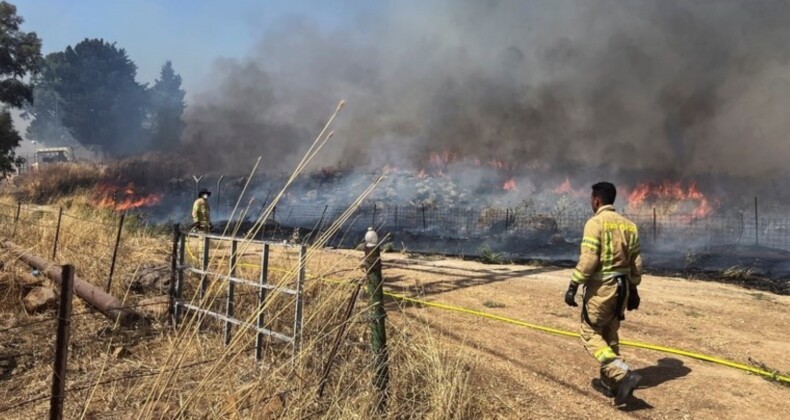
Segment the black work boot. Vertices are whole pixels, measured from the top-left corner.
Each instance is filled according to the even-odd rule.
[[[634,391],[637,387],[641,378],[641,376],[630,371],[620,382],[617,387],[616,392],[615,398],[614,402],[616,406],[620,406],[625,404],[631,397]]]
[[[609,398],[613,398],[615,395],[615,390],[607,385],[601,378],[596,378],[591,381],[591,386],[597,391],[603,395]]]

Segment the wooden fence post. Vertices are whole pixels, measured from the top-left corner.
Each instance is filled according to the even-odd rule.
[[[168,312],[171,321],[175,326],[175,317],[177,272],[180,268],[178,265],[178,257],[180,233],[180,224],[177,223],[173,225],[173,240],[171,254],[171,272],[169,290]]]
[[[188,234],[181,233],[179,228],[178,236],[180,240],[178,246],[178,262],[176,274],[176,282],[174,298],[174,327],[178,328],[181,311],[178,303],[182,295],[184,280],[184,270],[186,258],[185,258],[187,242],[189,238]]]
[[[293,350],[294,364],[296,361],[296,357],[301,347],[301,336],[303,309],[303,285],[305,277],[307,250],[303,244],[299,249],[299,264],[296,282],[295,308],[294,327],[293,329],[294,333]]]
[[[70,319],[71,315],[74,269],[73,265],[65,265],[61,267],[61,282],[60,299],[58,311],[58,318],[54,365],[53,372],[53,379],[50,406],[50,420],[59,420],[63,418],[63,409],[65,393],[66,370],[68,354],[68,347],[70,335]]]

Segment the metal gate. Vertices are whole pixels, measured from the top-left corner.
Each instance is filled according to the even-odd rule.
[[[302,291],[305,277],[306,247],[273,242],[249,240],[235,237],[191,232],[182,232],[177,224],[174,228],[173,248],[171,264],[170,309],[173,322],[177,329],[185,312],[192,311],[199,314],[199,318],[212,317],[224,323],[224,342],[226,346],[231,342],[233,325],[255,331],[255,360],[259,361],[262,356],[264,337],[268,336],[292,346],[292,354],[294,358],[299,350],[301,343],[303,300]],[[286,249],[298,249],[298,264],[293,288],[269,283],[269,259],[271,247],[281,247]],[[293,327],[290,334],[265,327],[266,318],[263,309],[272,292],[293,296]],[[235,285],[246,285],[257,290],[257,304],[253,309],[257,315],[254,324],[235,317]],[[238,249],[239,243],[245,244],[245,248],[260,247],[259,264],[244,264],[259,267],[260,272],[257,279],[247,279],[238,277],[239,256]],[[207,301],[212,298],[206,295],[210,279],[223,282],[221,286],[228,292],[224,297],[224,313],[213,310]],[[228,259],[228,269],[221,273],[216,269],[212,269],[211,248],[223,243],[230,244]],[[199,276],[198,295],[189,300],[183,298],[184,288],[190,274]],[[198,257],[189,247],[190,238],[195,238],[201,244]],[[199,266],[194,266],[187,262],[187,253],[194,260],[198,260]]]

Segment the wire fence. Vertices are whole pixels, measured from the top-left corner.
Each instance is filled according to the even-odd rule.
[[[565,211],[541,213],[522,208],[489,208],[483,209],[368,205],[359,207],[331,240],[331,244],[342,247],[356,246],[355,242],[368,227],[374,227],[381,232],[391,232],[394,238],[408,246],[410,242],[446,240],[478,240],[515,238],[527,241],[549,242],[552,237],[560,238],[565,242],[577,243],[581,238],[584,226],[591,216],[591,212]],[[757,245],[790,251],[790,218],[786,216],[763,216],[758,213],[747,214],[696,216],[692,214],[663,214],[653,213],[630,213],[624,214],[638,225],[643,245],[658,247],[675,246],[679,243],[695,246],[711,244]],[[270,217],[272,226],[264,235],[277,236],[279,228],[301,229],[307,238],[313,237],[330,226],[346,209],[341,207],[319,206],[295,206],[279,205]]]
[[[0,239],[9,241],[30,253],[58,264],[65,261],[76,262],[84,280],[106,290],[112,289],[110,281],[115,263],[119,264],[125,253],[124,245],[136,246],[133,235],[121,235],[124,228],[124,215],[118,214],[108,218],[106,214],[100,219],[66,212],[61,209],[19,203],[15,205],[0,203]],[[55,399],[55,392],[48,392],[48,380],[53,369],[41,369],[41,366],[51,364],[53,359],[57,362],[59,349],[70,345],[52,347],[52,338],[62,316],[50,314],[24,314],[0,320],[0,381],[13,378],[15,386],[35,390],[22,393],[6,393],[0,406],[0,418],[26,416],[41,412],[46,401]],[[150,368],[143,371],[126,371],[126,366],[120,363],[108,379],[90,375],[78,381],[70,380],[63,390],[61,400],[68,400],[67,417],[78,416],[81,402],[97,387],[118,383],[125,383],[168,372],[198,370],[234,353],[224,353],[219,356],[204,358],[167,369]],[[68,362],[70,373],[77,365],[84,370],[85,362],[76,360],[82,352],[81,347],[85,342],[96,343],[95,316],[101,317],[97,309],[86,307],[86,309],[68,313],[65,317],[77,339],[72,349],[75,357]],[[121,335],[110,334],[113,338],[107,343],[120,344],[134,335],[146,335],[145,328],[138,332],[127,332]],[[146,303],[128,304],[114,309],[142,310],[146,307],[168,305],[159,301]],[[113,295],[122,296],[124,292],[116,286]],[[261,349],[259,344],[243,350]],[[37,384],[33,387],[25,385],[24,381]],[[33,276],[44,275],[33,269]],[[243,297],[246,293],[237,293],[236,298]],[[8,348],[5,343],[13,343]]]
[[[116,269],[124,259],[128,257],[131,250],[123,247],[128,240],[123,234],[125,216],[121,213],[99,219],[86,215],[66,212],[61,208],[57,208],[19,203],[12,205],[0,203],[0,234],[4,238],[56,263],[73,262],[79,269],[78,275],[84,276],[86,280],[109,291],[112,285]],[[85,245],[91,245],[89,255],[85,251]]]

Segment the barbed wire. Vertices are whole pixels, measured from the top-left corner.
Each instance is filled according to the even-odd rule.
[[[57,316],[35,320],[30,322],[18,324],[8,327],[0,329],[0,333],[4,333],[15,329],[24,328],[35,325],[58,320]],[[149,302],[151,303],[117,306],[112,309],[119,310],[129,309],[131,310],[145,307],[158,306],[165,304],[169,302]],[[70,314],[70,319],[92,314],[100,314],[100,310],[90,307],[86,310]]]
[[[50,224],[44,224],[37,221],[34,221],[30,218],[23,218],[21,215],[17,222],[22,222],[28,225],[36,226],[45,229],[54,228],[58,225],[56,223]]]
[[[75,238],[86,243],[91,243],[103,246],[107,248],[113,248],[115,245],[108,244],[93,238],[90,238],[84,235],[81,235],[72,231],[68,229],[61,228],[61,234],[63,235],[65,233],[67,236]],[[62,239],[64,236],[60,236],[62,241]]]
[[[184,365],[162,370],[154,370],[146,372],[125,375],[97,382],[93,382],[93,380],[84,381],[78,385],[73,385],[64,391],[65,394],[86,390],[97,386],[106,385],[122,381],[147,377],[155,376],[160,374],[195,368],[204,365],[215,362],[223,358],[227,357],[227,353],[219,356],[202,360]],[[46,400],[51,398],[51,394],[42,394],[38,396],[7,407],[0,408],[0,413],[8,412],[15,409]],[[241,349],[240,352],[252,350],[257,347],[254,345],[249,347]]]
[[[69,218],[80,221],[92,224],[97,225],[103,226],[109,228],[116,228],[118,224],[113,224],[101,222],[98,221],[80,217],[64,212],[63,215]]]

